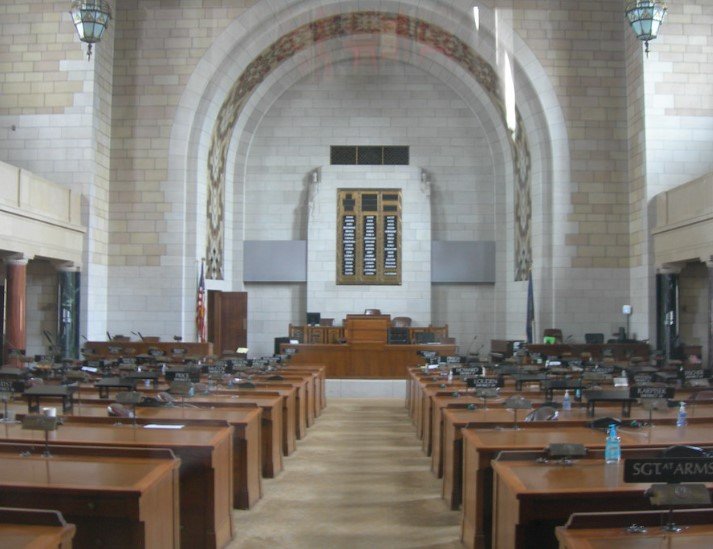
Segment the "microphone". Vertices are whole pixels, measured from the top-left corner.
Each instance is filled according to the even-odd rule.
[[[113,338],[112,337],[109,331],[107,329],[106,333],[108,341],[112,341]]]
[[[568,335],[565,339],[565,343],[567,343],[571,341],[573,337],[573,335],[569,334],[571,335]]]

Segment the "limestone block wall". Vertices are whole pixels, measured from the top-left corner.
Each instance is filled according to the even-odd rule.
[[[293,285],[248,285],[252,313],[248,331],[251,351],[271,348],[273,335],[283,333],[289,323],[303,323],[305,307],[340,320],[346,313],[359,312],[366,307],[377,307],[387,314],[410,316],[419,324],[450,322],[451,333],[460,343],[476,330],[490,334],[494,315],[492,303],[492,287],[441,286],[432,294],[430,282],[430,248],[412,248],[429,244],[431,240],[492,240],[496,239],[494,162],[486,133],[466,104],[447,85],[417,67],[390,60],[366,59],[342,61],[302,79],[283,93],[267,110],[253,136],[246,168],[244,223],[240,223],[248,240],[276,240],[309,239],[309,278],[306,301],[301,298],[302,291]],[[419,223],[418,241],[404,242],[404,284],[400,287],[335,287],[336,187],[393,187],[405,188],[404,220]],[[409,145],[410,167],[329,166],[330,145]],[[310,207],[309,174],[317,168],[320,172],[317,199]],[[466,292],[481,305],[478,315],[463,298]],[[430,185],[421,189],[421,169],[426,170]],[[264,310],[269,300],[276,305],[271,316]],[[286,303],[300,308],[288,311]],[[431,317],[437,309],[440,319]]]

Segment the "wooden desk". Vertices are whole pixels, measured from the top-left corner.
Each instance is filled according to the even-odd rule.
[[[175,342],[107,341],[88,341],[83,344],[82,352],[88,360],[107,359],[116,359],[122,357],[134,357],[138,355],[151,355],[150,351],[156,349],[163,352],[163,356],[157,356],[158,361],[168,361],[183,362],[186,357],[203,357],[213,355],[213,343]]]
[[[327,403],[326,394],[326,366],[318,363],[308,363],[294,364],[290,361],[281,368],[280,372],[285,372],[289,374],[308,375],[312,377],[314,388],[315,401],[314,410],[314,416],[318,418],[322,410],[326,408]],[[310,426],[309,419],[308,414],[308,426]]]
[[[296,353],[290,357],[290,364],[300,365],[317,363],[326,365],[328,378],[364,378],[387,379],[404,379],[407,375],[407,368],[422,363],[424,359],[416,353],[420,351],[433,351],[443,355],[455,355],[457,346],[450,344],[399,345],[391,345],[383,343],[354,343],[352,344],[281,344],[281,351],[288,349],[295,349]]]
[[[554,530],[557,525],[563,525],[571,513],[578,512],[653,510],[645,493],[651,484],[623,483],[623,464],[605,464],[603,459],[579,459],[575,465],[565,467],[558,465],[536,463],[532,458],[520,461],[494,461],[492,465],[494,473],[493,500],[493,546],[502,549],[557,549]]]
[[[484,428],[462,430],[463,440],[462,491],[463,503],[461,531],[461,538],[467,547],[489,547],[492,504],[492,474],[491,463],[500,451],[527,450],[541,450],[550,444],[559,442],[580,443],[589,448],[603,448],[605,435],[603,431],[559,422],[555,425],[539,422],[529,424],[521,430],[499,430]],[[656,425],[653,429],[646,427],[637,430],[626,428],[619,430],[623,449],[641,449],[679,444],[710,445],[710,430],[713,425],[713,419],[706,420],[680,428],[675,428],[675,419],[659,421],[669,421],[669,425]]]
[[[289,385],[295,388],[296,392],[295,396],[296,404],[295,433],[298,440],[303,439],[306,435],[307,427],[314,423],[315,411],[315,393],[314,376],[310,375],[302,375],[282,373],[271,375],[252,376],[251,380],[260,389],[264,388],[270,390],[273,384],[278,384],[278,387],[284,385]],[[307,421],[309,416],[311,416],[311,421]]]
[[[657,511],[622,513],[578,513],[572,515],[565,526],[559,526],[554,530],[561,549],[657,549],[661,548],[676,549],[691,549],[713,546],[713,510],[707,509],[675,510],[670,518],[667,511]],[[685,528],[681,532],[673,533],[662,531],[661,526],[671,520]],[[644,525],[648,531],[644,533],[638,532],[634,534],[626,531],[631,524]]]
[[[6,549],[72,549],[72,540],[76,531],[75,525],[67,523],[59,511],[32,509],[5,508],[0,508],[0,546]]]
[[[261,469],[261,446],[260,439],[262,410],[254,404],[253,407],[224,407],[212,409],[204,408],[170,407],[136,407],[137,422],[142,424],[169,422],[214,424],[224,421],[233,427],[233,506],[238,509],[250,509],[262,496]],[[74,421],[93,421],[114,424],[118,421],[131,424],[131,419],[108,417],[106,404],[91,404],[79,402],[70,415],[66,416]],[[25,412],[17,402],[9,407],[19,415]]]
[[[29,456],[22,456],[15,450],[10,453],[0,451],[0,505],[24,508],[45,509],[49,503],[77,528],[73,543],[76,548],[113,547],[152,548],[179,548],[178,491],[178,460],[129,457],[92,456],[69,454],[45,458],[39,453]]]
[[[215,395],[230,396],[238,391],[242,394],[246,394],[255,393],[256,395],[265,394],[278,394],[282,397],[283,409],[282,416],[283,420],[282,433],[282,448],[283,454],[287,456],[292,454],[296,450],[297,430],[297,426],[299,422],[299,414],[300,406],[305,403],[305,399],[298,400],[298,388],[289,384],[283,384],[279,382],[257,382],[255,389],[220,389],[214,392]]]
[[[601,359],[604,355],[605,350],[611,351],[611,355],[615,361],[620,361],[627,360],[631,356],[641,357],[646,360],[649,356],[650,348],[648,343],[635,342],[631,343],[620,343],[588,344],[584,343],[558,344],[529,344],[525,346],[530,353],[535,353],[545,356],[555,356],[570,355],[576,359],[584,352],[590,353],[593,359]]]
[[[232,539],[232,428],[223,422],[223,426],[187,425],[179,430],[147,429],[138,426],[75,422],[65,419],[65,424],[49,434],[50,445],[158,448],[171,449],[181,461],[179,469],[181,544],[184,549],[222,547]],[[18,424],[3,424],[0,428],[0,440],[11,442],[34,442],[40,446],[44,443],[44,437],[41,433],[25,430]]]
[[[187,400],[188,405],[203,408],[214,408],[258,405],[262,410],[261,448],[262,466],[262,476],[268,478],[273,478],[283,470],[282,450],[283,430],[283,398],[277,393],[258,393],[247,391],[236,391],[228,395],[198,395]],[[97,396],[93,398],[82,395],[81,403],[106,404],[106,400],[101,399]]]

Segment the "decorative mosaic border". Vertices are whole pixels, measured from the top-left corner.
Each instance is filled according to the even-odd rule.
[[[393,34],[433,48],[455,62],[475,78],[488,94],[498,109],[505,125],[505,105],[501,96],[497,73],[489,63],[458,38],[440,27],[407,15],[370,11],[333,15],[301,26],[278,39],[259,54],[247,67],[233,85],[219,112],[212,133],[208,162],[207,220],[208,224],[206,252],[206,279],[224,279],[224,209],[226,157],[235,124],[249,96],[264,79],[284,61],[313,45],[327,40],[361,34]],[[517,131],[508,133],[511,145],[516,182],[515,197],[515,280],[527,280],[532,262],[530,230],[531,224],[530,167],[530,154],[519,111],[517,111]]]

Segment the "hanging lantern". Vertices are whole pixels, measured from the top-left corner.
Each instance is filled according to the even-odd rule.
[[[111,7],[108,1],[102,0],[74,0],[71,6],[70,13],[80,41],[84,42],[88,44],[88,49],[87,54],[89,59],[91,58],[92,48],[92,44],[100,41],[111,19]]]
[[[657,37],[658,31],[666,13],[667,9],[665,1],[661,0],[629,0],[626,5],[626,17],[631,27],[639,40],[645,42],[645,51],[648,58],[649,51],[649,41]]]

